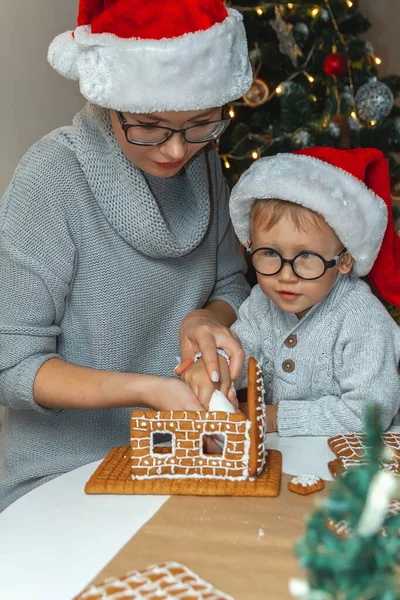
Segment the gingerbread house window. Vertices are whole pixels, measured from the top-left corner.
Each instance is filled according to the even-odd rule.
[[[158,430],[150,433],[150,449],[151,447],[150,455],[163,455],[163,457],[172,457],[175,455],[176,447],[176,441],[175,434],[165,430]],[[160,435],[162,435],[162,441],[160,441]]]
[[[217,459],[223,459],[225,456],[225,452],[227,444],[227,437],[225,433],[220,433],[211,437],[208,431],[207,433],[202,433],[200,437],[200,455],[209,457],[211,456]],[[210,447],[210,437],[213,441],[220,449],[217,455]]]

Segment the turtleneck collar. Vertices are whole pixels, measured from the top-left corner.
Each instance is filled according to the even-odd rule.
[[[150,178],[126,158],[115,137],[112,127],[109,111],[89,103],[74,119],[72,131],[69,137],[89,186],[98,204],[109,223],[128,243],[144,254],[156,258],[180,257],[188,254],[200,244],[206,233],[210,218],[210,193],[205,152],[203,151],[194,156],[184,168],[184,172],[169,179]],[[177,177],[179,180],[180,190],[185,189],[185,195],[174,202],[173,193],[176,189]],[[174,204],[166,208],[163,196],[164,192]],[[182,188],[183,181],[187,184]]]

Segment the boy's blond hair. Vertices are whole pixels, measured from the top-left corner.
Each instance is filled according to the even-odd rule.
[[[250,214],[250,232],[255,225],[261,227],[264,232],[268,231],[285,216],[289,219],[296,229],[309,232],[313,228],[320,229],[320,223],[325,220],[321,215],[299,204],[288,201],[281,200],[277,198],[272,198],[268,199],[257,199],[252,206]]]

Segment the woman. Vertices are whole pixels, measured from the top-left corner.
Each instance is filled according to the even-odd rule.
[[[102,0],[80,0],[77,30],[57,36],[49,48],[49,61],[61,74],[77,80],[89,103],[75,118],[72,126],[56,130],[34,145],[22,160],[2,202],[0,217],[0,403],[8,408],[8,417],[2,431],[5,469],[0,481],[0,510],[36,486],[64,472],[103,457],[112,446],[128,444],[130,407],[139,406],[160,409],[202,408],[189,386],[171,376],[178,352],[185,361],[201,350],[212,380],[219,380],[216,346],[223,346],[232,357],[231,376],[238,376],[243,353],[234,335],[227,329],[248,292],[243,274],[244,266],[228,216],[227,193],[216,152],[210,144],[229,125],[220,106],[246,92],[252,80],[241,16],[235,11],[225,9],[221,0],[197,2],[113,0],[106,9]],[[181,349],[177,333],[181,325]]]

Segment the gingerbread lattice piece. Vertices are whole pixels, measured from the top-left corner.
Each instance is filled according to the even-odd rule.
[[[347,470],[354,466],[363,465],[367,464],[367,448],[365,444],[365,434],[357,433],[340,435],[329,438],[328,443],[330,447],[339,460],[341,469]],[[387,432],[381,435],[387,452],[383,452],[381,463],[383,469],[392,472],[396,474],[400,474],[400,433]]]
[[[143,571],[135,570],[120,578],[109,578],[100,585],[92,585],[81,594],[76,600],[89,600],[118,599],[165,600],[173,598],[184,600],[233,600],[232,597],[216,589],[211,585],[185,566],[175,562],[168,562],[160,565],[153,565]]]
[[[341,537],[346,538],[351,537],[353,531],[350,527],[347,521],[343,520],[336,522],[331,517],[327,522],[327,526],[334,531]],[[400,501],[396,500],[392,500],[388,508],[387,517],[394,517],[400,515]],[[385,527],[382,527],[379,532],[383,537],[387,537],[387,531]],[[398,529],[396,534],[400,536],[400,529]]]

